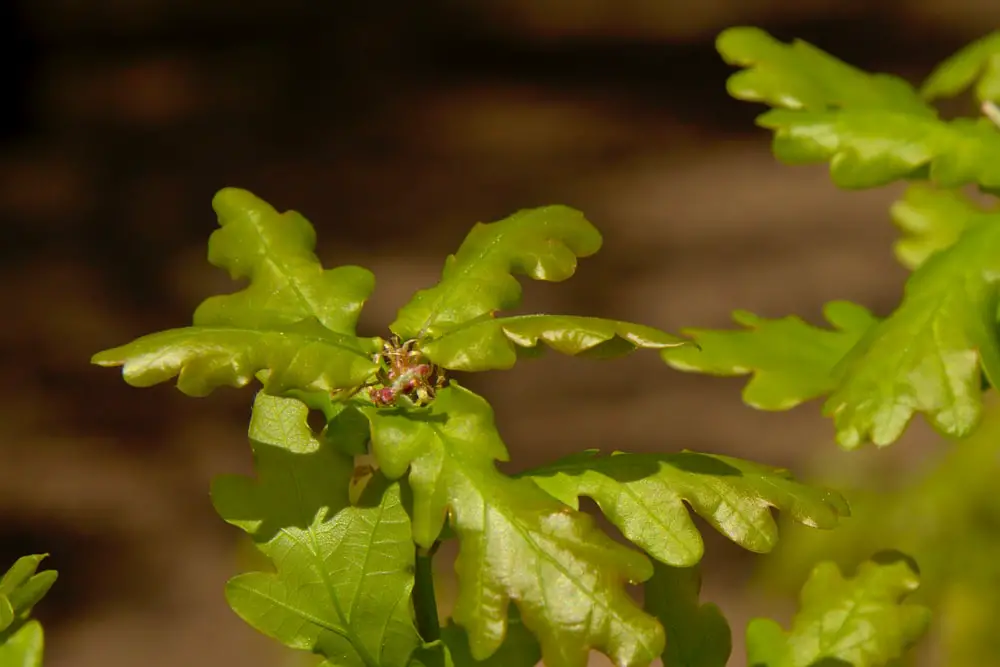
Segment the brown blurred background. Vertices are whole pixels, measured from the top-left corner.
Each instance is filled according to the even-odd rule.
[[[538,310],[607,316],[663,327],[725,326],[734,307],[777,317],[794,312],[816,322],[824,300],[853,298],[883,314],[895,304],[905,274],[890,255],[894,233],[885,209],[900,190],[842,194],[832,187],[823,168],[786,168],[771,160],[767,134],[752,125],[759,108],[726,98],[727,68],[713,51],[714,36],[728,25],[755,23],[786,39],[799,36],[859,66],[920,78],[942,57],[998,24],[1000,4],[993,0],[617,0],[426,0],[420,3],[202,0],[7,0],[0,12],[4,96],[0,111],[0,194],[4,369],[0,389],[0,566],[28,552],[49,552],[62,577],[38,613],[48,627],[48,667],[232,665],[271,667],[289,664],[286,653],[244,626],[224,605],[222,583],[240,567],[239,534],[216,517],[208,499],[208,481],[216,473],[250,471],[244,436],[252,392],[221,391],[206,400],[187,399],[170,386],[131,390],[116,373],[87,365],[91,353],[157,329],[184,324],[202,297],[233,288],[225,273],[206,265],[205,241],[215,227],[210,198],[223,185],[245,186],[282,209],[295,207],[316,224],[324,262],[365,264],[376,272],[380,286],[363,319],[367,334],[377,334],[410,292],[431,283],[470,225],[548,202],[583,209],[605,234],[605,249],[566,284],[529,286],[527,303]],[[781,415],[754,413],[739,402],[742,383],[673,373],[648,354],[610,364],[548,358],[473,382],[494,403],[503,433],[519,465],[538,463],[581,448],[667,450],[689,448],[742,455],[803,472],[841,460],[815,405]],[[736,648],[731,665],[742,665],[742,626],[750,615],[771,609],[741,588],[753,559],[720,540],[709,540],[706,593],[732,616]],[[917,446],[851,457],[851,465],[897,466],[924,450]]]

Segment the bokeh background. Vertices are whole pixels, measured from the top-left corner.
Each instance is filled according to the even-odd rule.
[[[768,134],[752,125],[759,108],[726,97],[726,68],[713,49],[714,35],[730,25],[756,24],[785,39],[800,36],[856,65],[920,80],[940,58],[999,24],[1000,4],[993,0],[509,0],[340,3],[311,0],[10,0],[0,5],[3,96],[0,114],[0,293],[4,315],[0,385],[0,566],[27,552],[47,552],[62,578],[37,613],[47,625],[49,667],[289,665],[287,653],[254,633],[227,609],[221,587],[243,562],[239,533],[215,517],[207,492],[212,475],[251,469],[244,437],[252,393],[223,390],[204,400],[186,399],[170,385],[139,391],[125,386],[118,373],[87,365],[91,354],[144,333],[185,323],[204,295],[235,289],[226,275],[205,263],[205,240],[215,227],[210,198],[223,185],[245,186],[282,209],[296,208],[316,224],[325,263],[359,263],[374,270],[380,283],[362,321],[374,335],[412,291],[430,284],[472,223],[497,219],[523,207],[562,202],[584,210],[605,234],[605,249],[565,284],[529,286],[527,304],[538,310],[607,316],[675,330],[685,326],[727,326],[733,308],[817,321],[824,300],[852,298],[884,315],[897,303],[905,273],[892,258],[888,206],[900,189],[855,193],[835,191],[824,168],[790,168],[772,161]],[[696,377],[668,370],[651,354],[606,364],[548,357],[474,382],[496,407],[502,432],[520,465],[544,462],[579,448],[712,451],[788,466],[804,475],[847,465],[899,475],[936,451],[937,441],[918,425],[907,436],[908,444],[878,453],[839,454],[815,404],[779,415],[754,412],[740,403],[741,380]],[[721,604],[734,625],[734,665],[742,665],[742,626],[753,614],[787,614],[788,603],[746,586],[755,559],[721,540],[709,539],[704,597]]]

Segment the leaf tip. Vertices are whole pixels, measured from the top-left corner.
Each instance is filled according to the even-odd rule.
[[[226,221],[243,216],[257,214],[262,211],[273,211],[273,207],[263,200],[247,190],[235,187],[226,187],[219,190],[212,199],[212,206],[222,224]]]

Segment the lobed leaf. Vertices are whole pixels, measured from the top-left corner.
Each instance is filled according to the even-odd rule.
[[[862,564],[853,578],[845,579],[834,563],[826,562],[817,566],[802,590],[801,607],[787,633],[771,619],[754,619],[747,627],[747,651],[749,667],[810,667],[822,664],[862,667],[880,667],[896,659],[926,631],[930,618],[929,609],[902,601],[919,586],[917,571],[903,556],[886,556]]]
[[[227,187],[212,200],[220,225],[209,241],[209,262],[227,270],[234,279],[249,278],[249,285],[237,293],[210,297],[196,309],[191,327],[156,333],[93,356],[92,363],[104,366],[123,366],[125,380],[135,386],[150,386],[178,376],[179,389],[190,396],[205,396],[219,386],[245,387],[260,371],[270,371],[265,388],[271,393],[297,389],[326,392],[357,387],[367,381],[377,368],[371,357],[380,347],[379,339],[359,339],[354,334],[360,309],[374,287],[374,278],[368,270],[351,266],[324,270],[313,252],[316,239],[312,225],[297,212],[277,213],[273,207],[246,191]]]
[[[778,532],[770,508],[780,509],[801,523],[820,528],[834,528],[840,517],[850,515],[845,501],[833,491],[812,488],[794,481],[788,471],[723,456],[684,452],[672,454],[636,454],[616,453],[605,457],[591,450],[567,457],[551,465],[524,473],[549,494],[576,510],[579,496],[592,497],[607,518],[631,541],[657,560],[674,567],[690,567],[700,561],[704,551],[703,538],[689,515],[688,506],[724,535],[744,548],[759,553],[769,552],[777,542]]]
[[[517,307],[521,299],[521,287],[514,275],[525,275],[533,279],[558,282],[570,278],[575,271],[578,257],[586,257],[598,252],[602,242],[600,234],[579,211],[563,206],[547,207],[520,211],[498,222],[474,225],[456,253],[447,257],[441,280],[433,287],[419,291],[399,312],[390,329],[404,340],[426,335],[436,337],[454,327],[501,310]]]
[[[986,210],[974,203],[958,191],[937,189],[923,185],[912,185],[907,191],[903,199],[893,205],[891,211],[894,222],[906,234],[895,244],[895,255],[906,268],[915,269],[934,253],[948,248],[955,244],[966,230],[984,223],[996,223],[1000,218],[996,212]]]
[[[866,308],[848,302],[836,301],[826,304],[823,313],[834,329],[828,330],[812,326],[795,316],[769,320],[744,311],[734,312],[733,319],[748,329],[733,331],[690,329],[682,333],[694,339],[699,348],[664,349],[661,354],[665,362],[677,370],[727,376],[753,374],[743,392],[743,400],[750,406],[765,410],[786,410],[830,392],[837,386],[832,372],[835,366],[878,321]]]
[[[389,484],[380,474],[369,480],[356,506],[348,501],[354,459],[314,436],[306,422],[308,408],[296,399],[270,397],[261,391],[255,402],[250,430],[258,481],[240,476],[219,476],[212,485],[212,499],[219,514],[228,522],[249,533],[261,551],[276,563],[274,573],[255,572],[240,575],[228,582],[226,596],[233,609],[253,627],[291,647],[318,653],[340,667],[405,667],[420,641],[413,622],[410,604],[414,554],[408,517],[403,507],[398,484]]]
[[[644,605],[646,610],[656,616],[665,628],[667,640],[662,658],[664,667],[725,667],[732,649],[730,628],[722,612],[715,604],[700,604],[701,575],[698,567],[676,568],[657,563],[654,567],[654,576],[644,584]]]
[[[982,374],[992,381],[1000,381],[1000,344],[996,338],[997,281],[1000,276],[1000,225],[980,225],[966,231],[955,245],[930,257],[908,278],[902,303],[892,315],[874,327],[843,361],[836,372],[840,379],[823,410],[835,420],[838,442],[849,449],[868,441],[880,446],[896,441],[916,411],[924,413],[935,428],[948,435],[960,437],[970,434],[978,422],[982,407]]]
[[[481,319],[451,329],[440,337],[424,343],[420,349],[431,361],[447,369],[463,371],[481,371],[512,368],[521,353],[536,351],[541,343],[562,354],[600,358],[610,358],[627,354],[638,348],[660,349],[684,346],[687,341],[647,326],[597,318],[548,315],[527,315],[495,319]]]
[[[460,542],[456,568],[459,584],[453,619],[467,631],[472,657],[485,661],[499,649],[507,632],[507,611],[511,600],[516,603],[525,627],[538,638],[545,664],[551,667],[581,667],[587,663],[589,649],[602,650],[621,666],[646,665],[663,651],[663,631],[657,621],[643,612],[625,590],[625,583],[645,580],[652,574],[650,563],[643,555],[614,542],[596,527],[591,516],[567,508],[528,479],[512,479],[497,471],[494,461],[508,459],[506,450],[494,426],[491,408],[484,400],[452,382],[425,410],[369,408],[373,452],[386,476],[393,480],[407,473],[414,495],[412,514],[414,542],[427,548],[439,537],[447,517]]]
[[[772,106],[792,109],[821,110],[834,108],[885,109],[934,118],[936,114],[904,80],[892,75],[866,73],[801,40],[796,40],[789,44],[782,43],[761,29],[749,27],[733,27],[722,32],[717,39],[716,48],[726,62],[746,69],[729,76],[726,87],[730,95],[741,100],[764,102]]]
[[[976,97],[982,101],[995,101],[1000,99],[1000,32],[994,32],[969,44],[943,62],[935,69],[922,86],[921,93],[924,98],[930,100],[938,98],[955,96],[975,84]]]

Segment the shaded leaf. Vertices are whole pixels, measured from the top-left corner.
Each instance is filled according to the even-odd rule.
[[[42,627],[37,621],[32,620],[19,627],[15,633],[0,643],[0,667],[41,667],[43,658],[43,651],[44,639]]]
[[[13,606],[6,595],[0,595],[0,631],[6,630],[11,625],[15,619],[14,610]]]
[[[420,349],[431,361],[447,369],[463,371],[480,371],[511,368],[524,350],[534,350],[542,343],[561,354],[606,358],[624,355],[638,348],[660,349],[685,345],[687,341],[650,327],[641,325],[597,318],[548,315],[528,315],[512,317],[480,320],[453,328],[440,337],[422,344]]]
[[[900,556],[862,563],[854,577],[845,579],[835,564],[827,562],[817,565],[802,591],[801,607],[794,620],[790,631],[786,632],[771,619],[754,619],[747,627],[748,664],[752,667],[809,667],[819,664],[843,664],[855,667],[878,667],[898,658],[927,630],[931,613],[924,607],[902,601],[919,586],[918,575],[909,560]]]
[[[212,264],[227,269],[233,278],[249,278],[251,284],[236,293],[207,298],[196,310],[192,326],[148,335],[122,346],[96,354],[91,362],[104,366],[123,366],[124,377],[131,385],[145,387],[177,377],[179,389],[190,396],[203,396],[220,386],[244,387],[260,371],[270,371],[266,390],[273,393],[296,389],[328,392],[356,387],[368,380],[377,368],[370,356],[380,348],[380,340],[354,337],[355,325],[362,306],[374,287],[374,277],[364,268],[348,266],[324,271],[314,253],[315,233],[310,223],[297,212],[277,213],[270,205],[244,190],[229,188],[220,191],[212,201],[221,227],[213,233],[209,243],[209,258]]]
[[[646,610],[656,616],[664,626],[666,634],[666,647],[662,656],[664,667],[725,667],[732,649],[730,628],[720,609],[715,604],[700,604],[701,575],[698,566],[686,568],[676,568],[657,563],[654,567],[654,576],[644,584],[644,605]]]
[[[472,657],[467,636],[462,628],[450,621],[442,630],[442,637],[455,667],[534,667],[541,659],[541,650],[535,638],[524,626],[515,607],[511,607],[508,621],[506,637],[497,652],[485,660],[477,661]]]
[[[980,225],[967,230],[955,244],[929,258],[908,279],[901,305],[887,318],[873,328],[836,369],[840,381],[823,408],[835,420],[838,443],[850,449],[868,441],[880,446],[896,441],[916,411],[925,414],[933,426],[945,434],[962,438],[976,427],[981,411],[982,373],[992,381],[1000,381],[1000,346],[996,337],[997,281],[1000,276],[1000,225]]]
[[[419,291],[399,312],[390,329],[405,340],[424,335],[434,338],[454,327],[501,310],[517,307],[521,299],[521,287],[514,275],[525,275],[533,279],[559,282],[570,278],[575,271],[578,257],[590,256],[598,251],[602,242],[600,234],[579,211],[563,206],[547,207],[520,211],[500,221],[475,225],[454,255],[447,257],[441,280],[433,287]]]
[[[922,86],[921,93],[925,99],[955,96],[974,84],[976,96],[980,101],[993,101],[1000,100],[1000,32],[995,32],[969,44],[943,62],[935,69]]]
[[[690,516],[688,506],[729,539],[751,551],[762,553],[772,550],[779,536],[770,508],[778,508],[800,522],[814,527],[833,528],[841,517],[850,514],[846,503],[836,492],[810,487],[796,482],[787,471],[729,457],[685,452],[670,454],[635,454],[617,453],[603,457],[593,450],[567,457],[551,465],[524,473],[552,496],[577,509],[579,495],[594,499],[602,512],[628,539],[661,562],[677,567],[689,567],[700,561],[704,548],[701,535]]]
[[[793,109],[822,110],[830,108],[849,108],[894,110],[929,117],[935,117],[935,111],[925,103],[911,86],[899,77],[883,74],[870,74],[849,65],[816,47],[800,40],[787,44],[780,42],[761,29],[749,27],[735,27],[723,31],[716,40],[716,48],[726,62],[746,69],[731,75],[727,82],[727,89],[730,95],[738,99],[763,102],[773,106]]]
[[[471,655],[481,661],[498,651],[507,632],[507,610],[512,599],[517,605],[526,628],[538,638],[547,667],[583,667],[590,647],[605,652],[620,666],[646,665],[663,651],[662,627],[638,607],[625,590],[625,582],[646,580],[652,573],[650,563],[643,555],[618,544],[597,529],[591,517],[567,508],[528,479],[512,479],[497,471],[494,461],[507,459],[507,451],[494,426],[492,411],[483,399],[452,382],[425,410],[368,408],[372,426],[372,448],[382,471],[393,480],[407,473],[415,496],[412,511],[414,541],[428,548],[440,534],[447,516],[460,541],[456,566],[459,585],[453,619],[468,632]]]
[[[983,223],[996,223],[1000,218],[997,213],[985,210],[971,201],[959,191],[941,190],[922,185],[915,185],[908,188],[904,198],[893,205],[891,211],[894,222],[906,235],[895,244],[895,253],[900,262],[911,270],[922,264],[930,255],[953,245],[966,230]]]
[[[823,315],[836,329],[827,330],[812,326],[795,316],[769,320],[744,311],[734,312],[733,319],[748,329],[731,331],[721,330],[687,329],[683,333],[693,339],[701,348],[665,349],[661,354],[665,362],[677,370],[725,376],[753,374],[743,392],[743,399],[750,406],[766,410],[785,410],[828,393],[836,387],[836,380],[832,374],[834,367],[877,321],[866,308],[848,302],[836,301],[826,304]]]
[[[213,482],[212,495],[217,511],[226,521],[248,532],[261,550],[275,562],[275,573],[254,572],[237,576],[227,584],[227,599],[236,612],[255,628],[289,646],[323,655],[339,667],[377,667],[405,666],[419,642],[410,607],[414,555],[408,518],[401,501],[399,485],[388,483],[379,475],[369,481],[356,506],[349,506],[348,492],[354,461],[327,442],[316,438],[306,424],[307,406],[296,400],[257,394],[250,431],[258,480],[237,476],[222,476]]]

